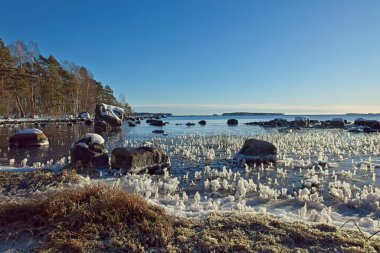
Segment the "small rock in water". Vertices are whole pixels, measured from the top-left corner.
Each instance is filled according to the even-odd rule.
[[[30,128],[32,129],[24,129],[19,131],[14,135],[9,138],[9,143],[11,147],[28,146],[44,146],[49,144],[48,138],[46,136],[41,130],[34,128]]]
[[[197,123],[201,125],[206,125],[206,121],[205,120],[201,120]]]
[[[244,144],[241,150],[235,155],[234,159],[236,159],[240,165],[243,160],[245,161],[245,162],[249,164],[260,163],[265,163],[276,162],[277,149],[273,144],[266,141],[259,140],[255,139],[247,139]]]
[[[234,126],[238,125],[238,120],[234,119],[229,119],[227,122],[228,125],[230,126]]]

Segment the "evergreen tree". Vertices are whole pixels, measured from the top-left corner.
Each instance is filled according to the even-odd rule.
[[[14,75],[15,71],[13,67],[14,63],[14,60],[11,55],[9,50],[5,45],[1,38],[0,39],[0,86],[1,84],[0,93],[0,99],[1,97],[0,106],[0,114],[4,114],[8,115],[10,107],[10,96],[9,92],[8,85],[11,81],[11,80]]]
[[[128,108],[125,98],[121,104],[114,96],[111,87],[107,85],[104,88],[101,83],[96,81],[91,73],[85,67],[76,65],[75,63],[64,61],[62,65],[53,55],[46,58],[42,55],[38,55],[38,45],[34,42],[30,42],[26,45],[23,41],[16,41],[7,48],[0,38],[0,114],[7,115],[11,113],[22,116],[34,114],[60,115],[67,114],[76,114],[81,111],[85,111],[94,112],[95,104],[100,102],[123,107]]]

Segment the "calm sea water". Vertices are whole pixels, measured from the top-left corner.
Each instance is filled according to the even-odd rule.
[[[151,126],[144,121],[135,127],[130,127],[124,123],[120,132],[102,134],[107,143],[128,140],[148,140],[154,137],[158,137],[169,138],[180,135],[197,134],[208,136],[218,134],[226,134],[240,136],[245,136],[253,133],[258,134],[273,130],[270,129],[266,130],[257,126],[249,126],[242,124],[254,121],[268,121],[277,118],[284,118],[293,121],[295,116],[283,115],[279,116],[177,116],[165,118],[162,120],[170,123],[163,127],[157,127]],[[0,126],[0,165],[9,165],[9,159],[15,159],[15,166],[19,166],[22,159],[27,158],[28,160],[27,165],[31,165],[36,162],[41,162],[45,163],[53,159],[54,162],[64,157],[68,157],[71,144],[80,138],[87,132],[94,132],[93,126],[87,126],[82,123],[78,123],[68,127],[65,123],[55,123],[40,128],[48,137],[50,143],[48,147],[34,148],[9,148],[8,139],[18,130],[26,128],[34,128],[34,124],[22,124],[18,126],[10,125],[6,125]],[[380,115],[310,115],[309,118],[316,120],[328,120],[337,117],[344,118],[351,122],[360,117],[362,118],[380,120]],[[226,121],[231,118],[235,118],[239,121],[239,125],[231,127],[227,126]],[[156,129],[164,129],[165,135],[151,133]],[[206,120],[207,124],[203,127],[197,123],[201,120]],[[197,124],[189,127],[185,125],[188,122]]]

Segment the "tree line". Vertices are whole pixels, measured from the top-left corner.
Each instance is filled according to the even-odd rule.
[[[8,116],[13,115],[21,117],[25,117],[31,115],[47,115],[51,116],[74,115],[83,111],[94,112],[95,103],[103,103],[116,105],[124,108],[127,113],[132,113],[131,107],[126,102],[125,96],[121,94],[118,101],[114,96],[113,91],[109,85],[104,85],[100,82],[95,80],[90,71],[86,68],[69,61],[64,61],[61,63],[53,56],[46,57],[40,54],[37,43],[33,42],[26,43],[20,40],[14,42],[7,46],[0,37],[0,115]]]

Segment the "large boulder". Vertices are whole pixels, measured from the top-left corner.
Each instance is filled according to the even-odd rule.
[[[113,149],[111,157],[111,167],[115,169],[122,169],[124,173],[128,172],[133,173],[140,173],[146,171],[150,173],[158,173],[162,172],[162,169],[170,167],[171,165],[169,156],[165,154],[162,150],[152,147],[147,147],[143,146],[145,147],[133,148],[120,147]]]
[[[238,125],[238,120],[236,119],[229,119],[227,122],[228,125],[230,126],[234,126]]]
[[[103,131],[118,128],[122,125],[122,121],[124,120],[124,111],[122,108],[102,103],[100,103],[96,105],[95,112],[95,129],[98,131]]]
[[[104,139],[100,135],[93,133],[85,133],[84,137],[73,143],[70,149],[71,161],[74,166],[79,170],[81,166],[86,169],[89,168],[100,168],[109,167],[109,158],[106,150],[104,146]]]
[[[247,139],[244,144],[241,150],[235,155],[234,159],[240,164],[244,161],[248,164],[259,163],[263,163],[276,162],[277,150],[277,149],[273,144],[266,141],[259,140],[255,139],[251,138],[253,139]]]
[[[41,130],[34,128],[29,128],[31,129],[26,129],[20,130],[14,135],[9,138],[9,144],[11,147],[28,146],[44,146],[49,144],[48,138],[47,137]]]

